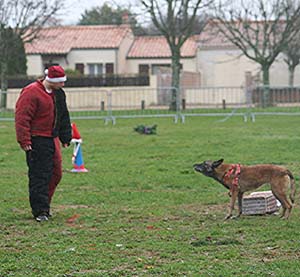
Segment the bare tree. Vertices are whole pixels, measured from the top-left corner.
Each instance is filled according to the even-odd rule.
[[[289,86],[293,87],[294,83],[294,76],[296,67],[300,64],[300,33],[298,33],[292,40],[292,41],[288,43],[286,47],[283,51],[284,56],[284,60],[288,67],[289,71]]]
[[[170,48],[171,54],[172,84],[175,89],[172,94],[172,99],[170,107],[173,111],[176,107],[176,91],[179,91],[180,75],[180,68],[181,48],[185,42],[192,34],[194,29],[194,25],[198,12],[208,6],[213,0],[140,0],[143,6],[149,14],[154,25],[165,38]]]
[[[298,0],[291,1],[287,0],[254,0],[250,1],[240,0],[228,0],[225,6],[221,4],[215,8],[216,14],[216,20],[211,24],[232,43],[241,50],[246,57],[260,64],[263,77],[263,84],[268,87],[270,83],[269,74],[269,69],[275,60],[285,47],[299,31],[300,15],[300,5]]]
[[[22,37],[24,42],[28,42],[35,38],[42,27],[48,24],[56,14],[64,8],[63,0],[0,0],[0,24],[4,27],[9,27],[13,28],[15,33]]]
[[[22,38],[23,43],[29,42],[36,38],[41,28],[47,24],[63,7],[63,0],[0,0],[0,73],[1,91],[6,91],[7,87],[7,78],[8,54],[8,50],[11,52],[14,45],[11,40],[6,39],[7,31],[9,29],[13,30],[13,35],[18,38]]]

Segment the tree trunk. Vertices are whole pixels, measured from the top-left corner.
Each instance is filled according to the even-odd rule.
[[[178,107],[177,103],[179,102],[177,100],[179,96],[180,84],[180,48],[176,47],[177,48],[172,49],[172,63],[171,67],[172,71],[172,90],[170,106],[170,110],[175,111],[176,111]]]
[[[295,67],[291,66],[289,66],[289,86],[292,87],[294,86],[294,79]]]
[[[2,61],[0,67],[0,80],[1,84],[0,91],[0,108],[6,108],[7,104],[6,101],[7,103],[7,73],[6,75],[7,70],[7,66],[5,61]]]
[[[268,65],[262,65],[263,79],[263,86],[262,101],[262,107],[267,107],[271,105],[270,96],[270,88],[269,71],[270,65],[266,64]]]
[[[0,47],[0,94],[0,109],[5,108],[6,108],[7,85],[7,48],[5,44],[1,42],[8,38],[5,37],[5,30],[3,26],[1,25],[0,25],[0,43],[1,43]]]

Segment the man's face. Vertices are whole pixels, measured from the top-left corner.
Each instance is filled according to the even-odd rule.
[[[64,83],[66,82],[55,82],[57,83],[53,82],[48,82],[49,86],[52,90],[57,90],[63,87],[64,87]]]

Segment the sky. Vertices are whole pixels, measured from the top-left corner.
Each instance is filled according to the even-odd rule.
[[[63,15],[59,16],[59,17],[64,25],[75,25],[80,19],[85,10],[89,10],[96,6],[100,6],[98,5],[103,1],[95,0],[65,0],[64,3],[65,9],[61,10],[61,12],[59,12]]]
[[[105,2],[106,1],[92,0],[66,0],[64,1],[65,9],[61,11],[62,15],[58,17],[62,20],[62,25],[75,25],[81,18],[81,14],[83,14],[85,10],[90,10],[94,7],[101,7]],[[132,7],[136,1],[134,0],[117,0],[115,1],[107,1],[108,4],[113,3],[117,3],[122,6],[126,7],[131,3]]]

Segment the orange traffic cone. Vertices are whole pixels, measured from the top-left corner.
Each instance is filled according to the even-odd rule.
[[[82,140],[79,132],[77,128],[75,123],[73,123],[71,124],[72,128],[72,138],[71,142],[74,143],[74,147],[72,159],[73,169],[72,168],[71,172],[87,172],[89,171],[85,168],[83,159],[82,155],[81,146]]]

